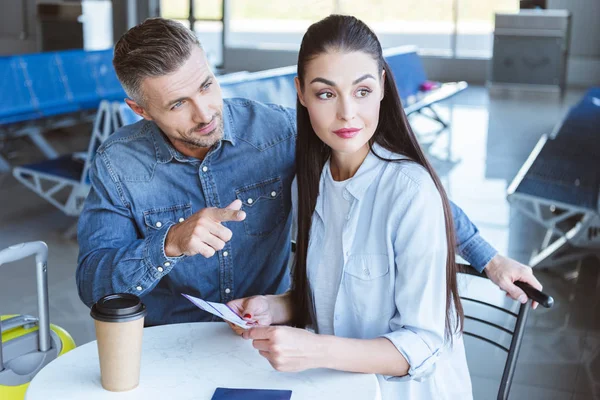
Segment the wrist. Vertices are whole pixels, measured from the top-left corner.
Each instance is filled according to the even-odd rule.
[[[335,337],[330,335],[324,335],[312,333],[314,336],[314,348],[317,355],[315,361],[316,363],[315,368],[320,368],[335,369],[335,358],[332,354],[335,348],[335,342],[334,344]]]
[[[499,254],[497,254],[485,265],[484,270],[487,274],[494,273],[497,269],[500,264],[501,264],[501,260],[502,256]]]
[[[173,235],[176,228],[174,225],[169,230],[165,239],[164,252],[167,257],[178,257],[183,255],[183,253],[176,244],[175,240],[173,240]]]
[[[273,319],[273,324],[278,325],[288,324],[292,320],[291,303],[291,299],[288,292],[280,295],[266,295],[265,297],[269,305],[269,308],[271,311]]]

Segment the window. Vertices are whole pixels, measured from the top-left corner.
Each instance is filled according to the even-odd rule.
[[[494,13],[499,12],[518,12],[521,0],[369,0],[309,0],[301,2],[286,0],[270,2],[242,0],[229,0],[227,46],[235,47],[285,49],[298,50],[303,35],[310,24],[332,13],[342,13],[356,16],[366,22],[378,35],[384,48],[405,45],[417,45],[421,53],[453,57],[491,57],[494,26]],[[190,18],[190,0],[161,0],[161,13],[163,17],[179,20],[188,26],[192,23],[212,63],[218,64],[222,63],[223,17],[223,0],[193,0],[193,16]]]
[[[383,47],[391,47],[403,45],[417,45],[421,53],[451,56],[452,52],[453,18],[453,0],[372,0],[368,2],[353,0],[340,0],[340,11],[345,14],[353,15],[367,23],[378,35]]]
[[[519,12],[519,0],[456,0],[458,5],[457,12],[457,19],[456,56],[461,57],[471,57],[490,58],[492,55],[492,49],[494,26],[494,16],[496,12]]]
[[[303,35],[310,24],[319,20],[334,12],[334,0],[317,0],[295,1],[281,0],[272,2],[241,0],[230,0],[230,26],[228,34],[228,45],[234,47],[256,47],[287,48],[298,49]]]
[[[218,66],[222,64],[223,60],[222,50],[223,32],[222,9],[223,11],[223,0],[189,0],[161,0],[161,17],[166,18],[173,19],[178,21],[189,27],[193,24],[194,31],[199,39],[206,53],[209,63],[214,66]],[[190,14],[191,5],[193,8],[193,15]]]

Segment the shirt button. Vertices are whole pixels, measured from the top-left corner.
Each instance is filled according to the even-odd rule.
[[[369,270],[365,268],[366,269],[363,269],[364,274],[368,276],[370,275],[370,271]]]
[[[202,167],[202,171],[205,172],[209,171],[208,170],[208,168],[209,167],[206,166]]]
[[[182,217],[180,218],[179,218],[178,222],[180,223],[184,222],[185,219]]]
[[[253,199],[251,198],[250,197],[247,201],[248,204],[252,204],[253,203]]]
[[[162,272],[161,273],[165,270],[163,268],[159,266],[160,267],[157,267],[158,272]]]
[[[226,288],[225,291],[226,294],[230,294],[231,290],[228,288]]]
[[[277,195],[278,194],[274,191],[272,191],[271,194],[272,197],[276,197]]]
[[[158,228],[162,227],[162,223],[159,221],[160,222],[156,222],[156,224],[155,224],[157,228]]]
[[[166,261],[163,265],[166,267],[172,266],[171,265],[171,263],[167,261],[167,263]]]
[[[228,252],[226,251],[225,251],[222,253],[224,257],[227,257],[228,256]]]
[[[137,291],[141,291],[142,289],[142,287],[141,286],[137,286],[136,289]]]

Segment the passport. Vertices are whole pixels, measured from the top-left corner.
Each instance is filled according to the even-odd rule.
[[[225,388],[218,387],[215,391],[211,400],[291,400],[292,390],[282,390],[260,389]]]

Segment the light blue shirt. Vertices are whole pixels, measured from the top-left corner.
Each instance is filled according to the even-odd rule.
[[[411,366],[405,377],[378,377],[384,399],[457,399],[466,400],[472,398],[470,381],[461,334],[454,335],[453,347],[445,341],[446,277],[447,242],[444,215],[440,196],[431,178],[423,167],[411,162],[386,162],[369,153],[359,170],[347,184],[344,194],[351,202],[342,233],[341,258],[343,262],[341,277],[338,284],[332,281],[330,289],[335,301],[332,325],[335,336],[365,339],[384,337],[390,340]],[[312,220],[307,261],[311,293],[314,279],[322,286],[317,269],[324,252],[326,218],[323,197],[319,195]],[[383,158],[394,159],[403,158],[376,145],[373,150]],[[318,299],[313,298],[313,318],[319,309]],[[321,176],[320,193],[324,190],[325,171]]]

